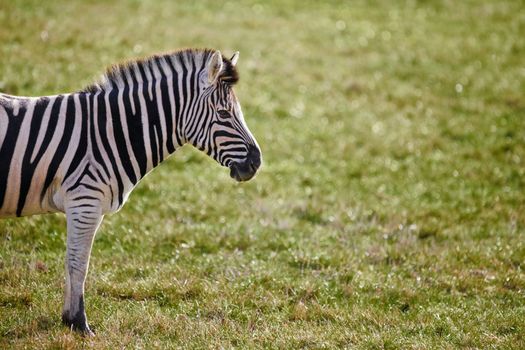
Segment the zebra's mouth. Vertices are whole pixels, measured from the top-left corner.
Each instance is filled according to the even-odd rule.
[[[262,162],[261,153],[257,146],[251,145],[248,148],[248,152],[246,157],[243,161],[231,163],[229,167],[230,169],[230,176],[236,180],[240,182],[249,180],[254,177],[256,173]]]
[[[248,162],[245,162],[241,163],[235,162],[230,165],[230,176],[234,179],[239,182],[247,181],[254,177],[257,171],[257,167],[256,167],[252,164]]]

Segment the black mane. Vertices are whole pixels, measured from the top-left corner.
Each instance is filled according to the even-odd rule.
[[[163,54],[156,54],[143,58],[128,60],[108,67],[106,71],[99,81],[93,83],[85,87],[81,92],[89,92],[93,93],[99,91],[105,91],[111,87],[123,84],[126,80],[126,75],[136,68],[145,71],[154,72],[153,67],[162,70],[160,66],[164,61],[173,67],[188,62],[203,63],[216,51],[211,49],[184,49]],[[239,79],[238,71],[229,58],[222,56],[223,60],[223,69],[219,77],[220,80],[230,85],[235,85]]]

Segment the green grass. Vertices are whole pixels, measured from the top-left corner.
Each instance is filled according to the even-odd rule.
[[[190,46],[218,48],[228,54],[239,49],[241,81],[236,89],[249,124],[263,151],[265,166],[254,181],[237,185],[223,168],[188,146],[160,166],[139,185],[122,211],[106,218],[94,245],[86,293],[88,317],[98,336],[85,340],[60,325],[66,223],[62,214],[0,221],[0,348],[172,348],[268,348],[453,349],[458,348],[525,349],[525,15],[523,1],[259,1],[179,3],[168,1],[0,1],[0,90],[10,94],[43,95],[80,89],[103,71],[104,66],[131,57]]]

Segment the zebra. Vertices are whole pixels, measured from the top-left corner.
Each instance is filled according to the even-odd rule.
[[[77,92],[41,97],[23,97],[0,94],[0,217],[14,217],[57,212],[66,213],[67,237],[65,267],[65,286],[62,322],[69,327],[86,335],[94,335],[88,324],[84,303],[84,287],[93,240],[105,214],[114,213],[121,209],[133,189],[144,176],[184,144],[191,144],[230,170],[230,176],[237,181],[248,181],[255,175],[262,162],[261,152],[257,142],[246,125],[240,104],[232,88],[239,78],[236,67],[239,56],[238,51],[229,59],[223,56],[220,51],[209,49],[186,49],[130,61],[110,67],[98,81]]]

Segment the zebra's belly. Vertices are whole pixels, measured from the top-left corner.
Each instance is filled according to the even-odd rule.
[[[19,215],[17,214],[16,209],[14,210],[7,210],[4,212],[3,208],[0,211],[0,219],[9,218],[28,216],[34,215],[47,214],[58,212],[58,210],[44,210],[41,208],[39,208],[35,210],[25,210]]]
[[[3,202],[0,207],[0,218],[26,216],[39,214],[52,213],[58,211],[55,206],[52,200],[50,200],[54,186],[51,186],[46,192],[42,193],[42,189],[45,181],[45,172],[36,172],[28,179],[21,176],[18,167],[13,166],[10,171],[6,187],[4,190],[4,194]]]

